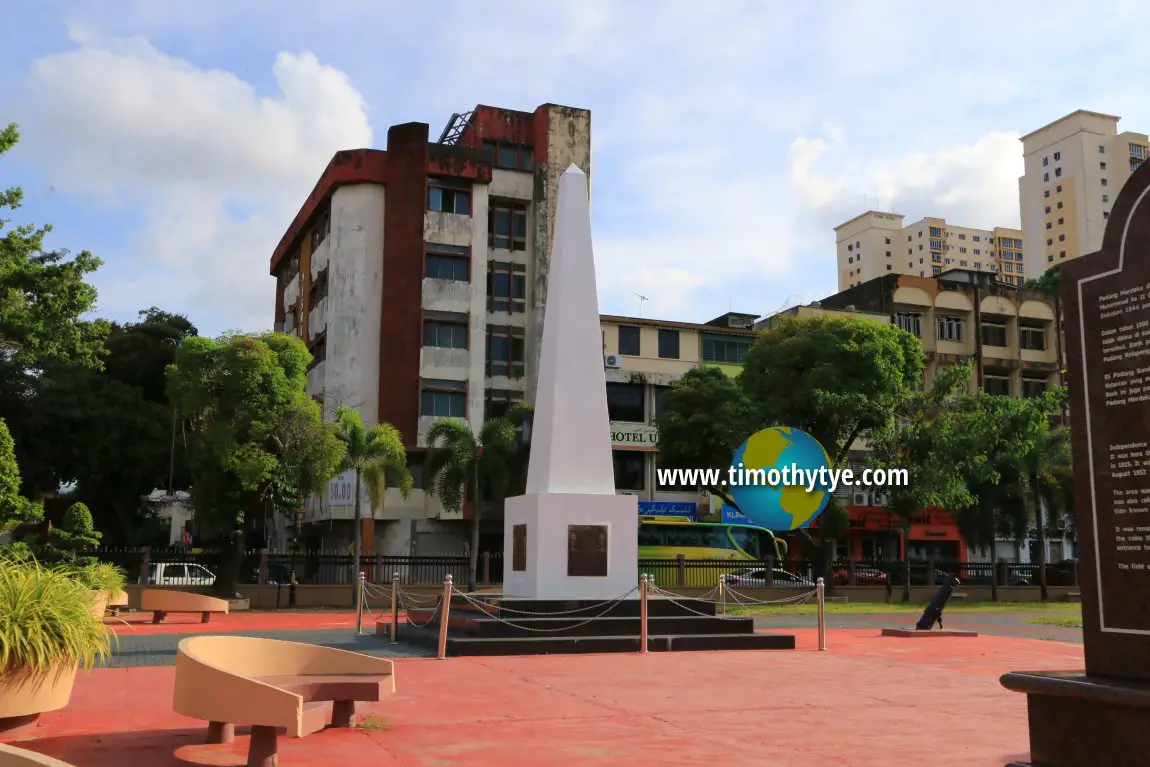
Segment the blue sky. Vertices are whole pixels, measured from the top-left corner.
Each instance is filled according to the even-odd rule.
[[[266,273],[271,251],[334,150],[383,144],[389,124],[423,120],[436,135],[451,114],[483,103],[528,110],[545,101],[589,108],[593,114],[593,216],[601,311],[634,315],[644,294],[643,316],[702,322],[731,309],[762,314],[835,292],[833,225],[876,205],[915,218],[935,214],[969,226],[1018,225],[1017,178],[1022,169],[1019,136],[1079,107],[1121,115],[1123,129],[1147,132],[1150,120],[1144,82],[1150,50],[1143,42],[1140,2],[982,2],[927,4],[915,1],[627,0],[560,3],[439,0],[431,5],[387,0],[8,0],[0,33],[0,121],[20,122],[25,141],[0,162],[0,184],[24,186],[27,204],[14,218],[55,224],[51,246],[92,251],[106,262],[96,277],[102,315],[125,321],[150,305],[185,313],[207,334],[269,327],[274,283]]]

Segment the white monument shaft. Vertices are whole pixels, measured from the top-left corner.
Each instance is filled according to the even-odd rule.
[[[508,597],[609,599],[624,594],[637,584],[637,500],[632,496],[616,495],[591,234],[587,177],[574,164],[561,176],[544,318],[526,495],[507,499],[505,513],[504,595]]]

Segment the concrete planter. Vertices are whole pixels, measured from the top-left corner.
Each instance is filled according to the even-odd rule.
[[[75,663],[58,665],[47,671],[38,673],[16,670],[0,673],[0,736],[13,733],[33,723],[41,713],[55,711],[66,707],[70,699],[78,667]]]
[[[98,591],[92,590],[90,592],[92,596],[92,612],[93,616],[99,619],[103,618],[107,609],[109,598],[108,592],[104,591]]]

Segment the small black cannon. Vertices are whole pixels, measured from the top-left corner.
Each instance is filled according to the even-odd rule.
[[[924,631],[933,629],[936,623],[941,630],[943,628],[942,615],[948,601],[960,583],[958,578],[952,577],[942,585],[924,611],[917,624],[915,629]]]

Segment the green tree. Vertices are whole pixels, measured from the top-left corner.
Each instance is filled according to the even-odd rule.
[[[168,393],[187,425],[193,497],[199,524],[222,540],[230,554],[222,563],[217,588],[229,595],[235,589],[247,532],[271,510],[294,512],[296,500],[316,491],[337,472],[346,452],[333,424],[324,424],[319,405],[306,394],[306,373],[312,357],[301,340],[285,334],[269,333],[256,336],[239,335],[213,340],[197,337],[183,341],[168,372]]]
[[[957,409],[975,454],[985,456],[985,461],[967,462],[963,467],[964,481],[974,503],[956,511],[956,519],[960,533],[969,547],[989,548],[993,577],[991,582],[992,600],[998,600],[998,557],[997,540],[1004,538],[1021,538],[1028,526],[1022,488],[1025,478],[1019,463],[1023,455],[1030,450],[1034,436],[1034,422],[1027,401],[1015,397],[990,395],[980,390],[963,398]]]
[[[1060,298],[1060,271],[1061,265],[1056,265],[1049,268],[1038,278],[1027,279],[1024,284],[1024,289],[1039,291],[1053,298]]]
[[[485,488],[492,499],[500,500],[506,497],[509,490],[517,486],[517,478],[526,464],[519,434],[520,425],[530,418],[529,411],[513,408],[507,416],[488,420],[477,434],[463,421],[445,418],[435,421],[428,430],[426,439],[430,452],[426,469],[428,487],[440,500],[445,509],[453,513],[461,513],[466,492],[473,497],[473,516],[470,536],[468,590],[475,591],[477,584],[481,503]]]
[[[20,495],[21,476],[15,453],[13,440],[4,420],[0,418],[0,536],[6,536],[22,525],[35,524],[43,519],[43,510],[41,505],[30,501]],[[26,552],[26,546],[7,544],[3,548],[19,548]]]
[[[763,333],[749,351],[739,381],[755,415],[754,427],[781,425],[801,429],[816,439],[827,452],[833,468],[846,463],[851,446],[859,436],[887,428],[893,411],[917,391],[923,377],[923,355],[919,341],[913,335],[893,325],[863,319],[822,316],[782,317]],[[842,504],[832,504],[820,519],[821,538],[814,550],[817,571],[831,584],[830,569],[833,559],[834,539],[849,522]],[[803,530],[804,539],[813,544],[808,532]]]
[[[74,364],[46,363],[29,381],[26,393],[17,400],[9,401],[10,427],[18,443],[20,464],[28,468],[23,477],[25,494],[51,493],[64,484],[76,483],[69,496],[88,504],[99,528],[118,544],[150,544],[161,523],[142,508],[141,497],[158,487],[186,487],[190,481],[174,414],[161,383],[182,339],[195,335],[195,328],[184,318],[154,308],[141,313],[141,322],[113,325],[107,341],[109,351],[102,372]],[[6,408],[0,390],[0,411]]]
[[[84,503],[74,503],[66,511],[61,525],[52,529],[48,538],[49,546],[57,552],[58,557],[74,564],[88,564],[97,560],[91,558],[82,561],[78,556],[79,553],[97,547],[102,537],[101,533],[96,530],[91,512]]]
[[[870,460],[875,467],[889,471],[907,472],[908,483],[888,486],[888,510],[898,521],[904,552],[908,548],[910,527],[922,508],[941,507],[954,511],[970,506],[976,501],[964,483],[970,467],[985,463],[985,455],[979,454],[979,436],[971,431],[958,405],[971,375],[970,362],[939,369],[931,386],[927,390],[906,392],[893,409],[893,416],[886,425],[869,431],[866,438],[872,449]],[[911,577],[909,561],[904,555],[902,601],[909,602]]]
[[[1050,416],[1063,410],[1066,397],[1064,388],[1027,400],[1033,424],[1032,438],[1020,456],[1020,464],[1026,480],[1027,497],[1030,507],[1030,516],[1034,521],[1037,543],[1037,571],[1042,602],[1048,599],[1046,558],[1047,526],[1046,513],[1059,513],[1072,514],[1073,507],[1065,502],[1072,494],[1066,491],[1071,482],[1072,466],[1070,436],[1068,428],[1051,426]]]
[[[74,363],[98,367],[109,325],[105,320],[86,321],[79,319],[95,307],[97,296],[95,289],[83,280],[101,265],[101,261],[85,250],[71,259],[66,251],[44,251],[44,240],[52,227],[29,225],[10,227],[10,219],[0,218],[0,358],[9,366],[34,368],[48,361]],[[23,199],[22,189],[13,187],[0,192],[0,211],[19,208]],[[16,124],[10,124],[0,132],[0,156],[11,149],[20,139]],[[9,369],[2,379],[10,384],[19,381]]]
[[[737,449],[756,429],[754,410],[738,382],[716,368],[704,367],[690,370],[663,395],[660,415],[657,421],[659,432],[659,466],[665,469],[713,469],[726,472]],[[701,488],[723,499],[727,504],[738,508],[724,486],[709,485]]]
[[[346,450],[339,471],[355,471],[355,486],[353,548],[353,574],[357,580],[361,572],[360,559],[362,552],[361,484],[366,484],[372,513],[383,506],[388,487],[397,487],[404,498],[408,497],[415,482],[407,466],[406,452],[399,429],[388,423],[380,423],[366,430],[359,412],[350,408],[342,407],[337,410],[337,436],[344,443]]]

